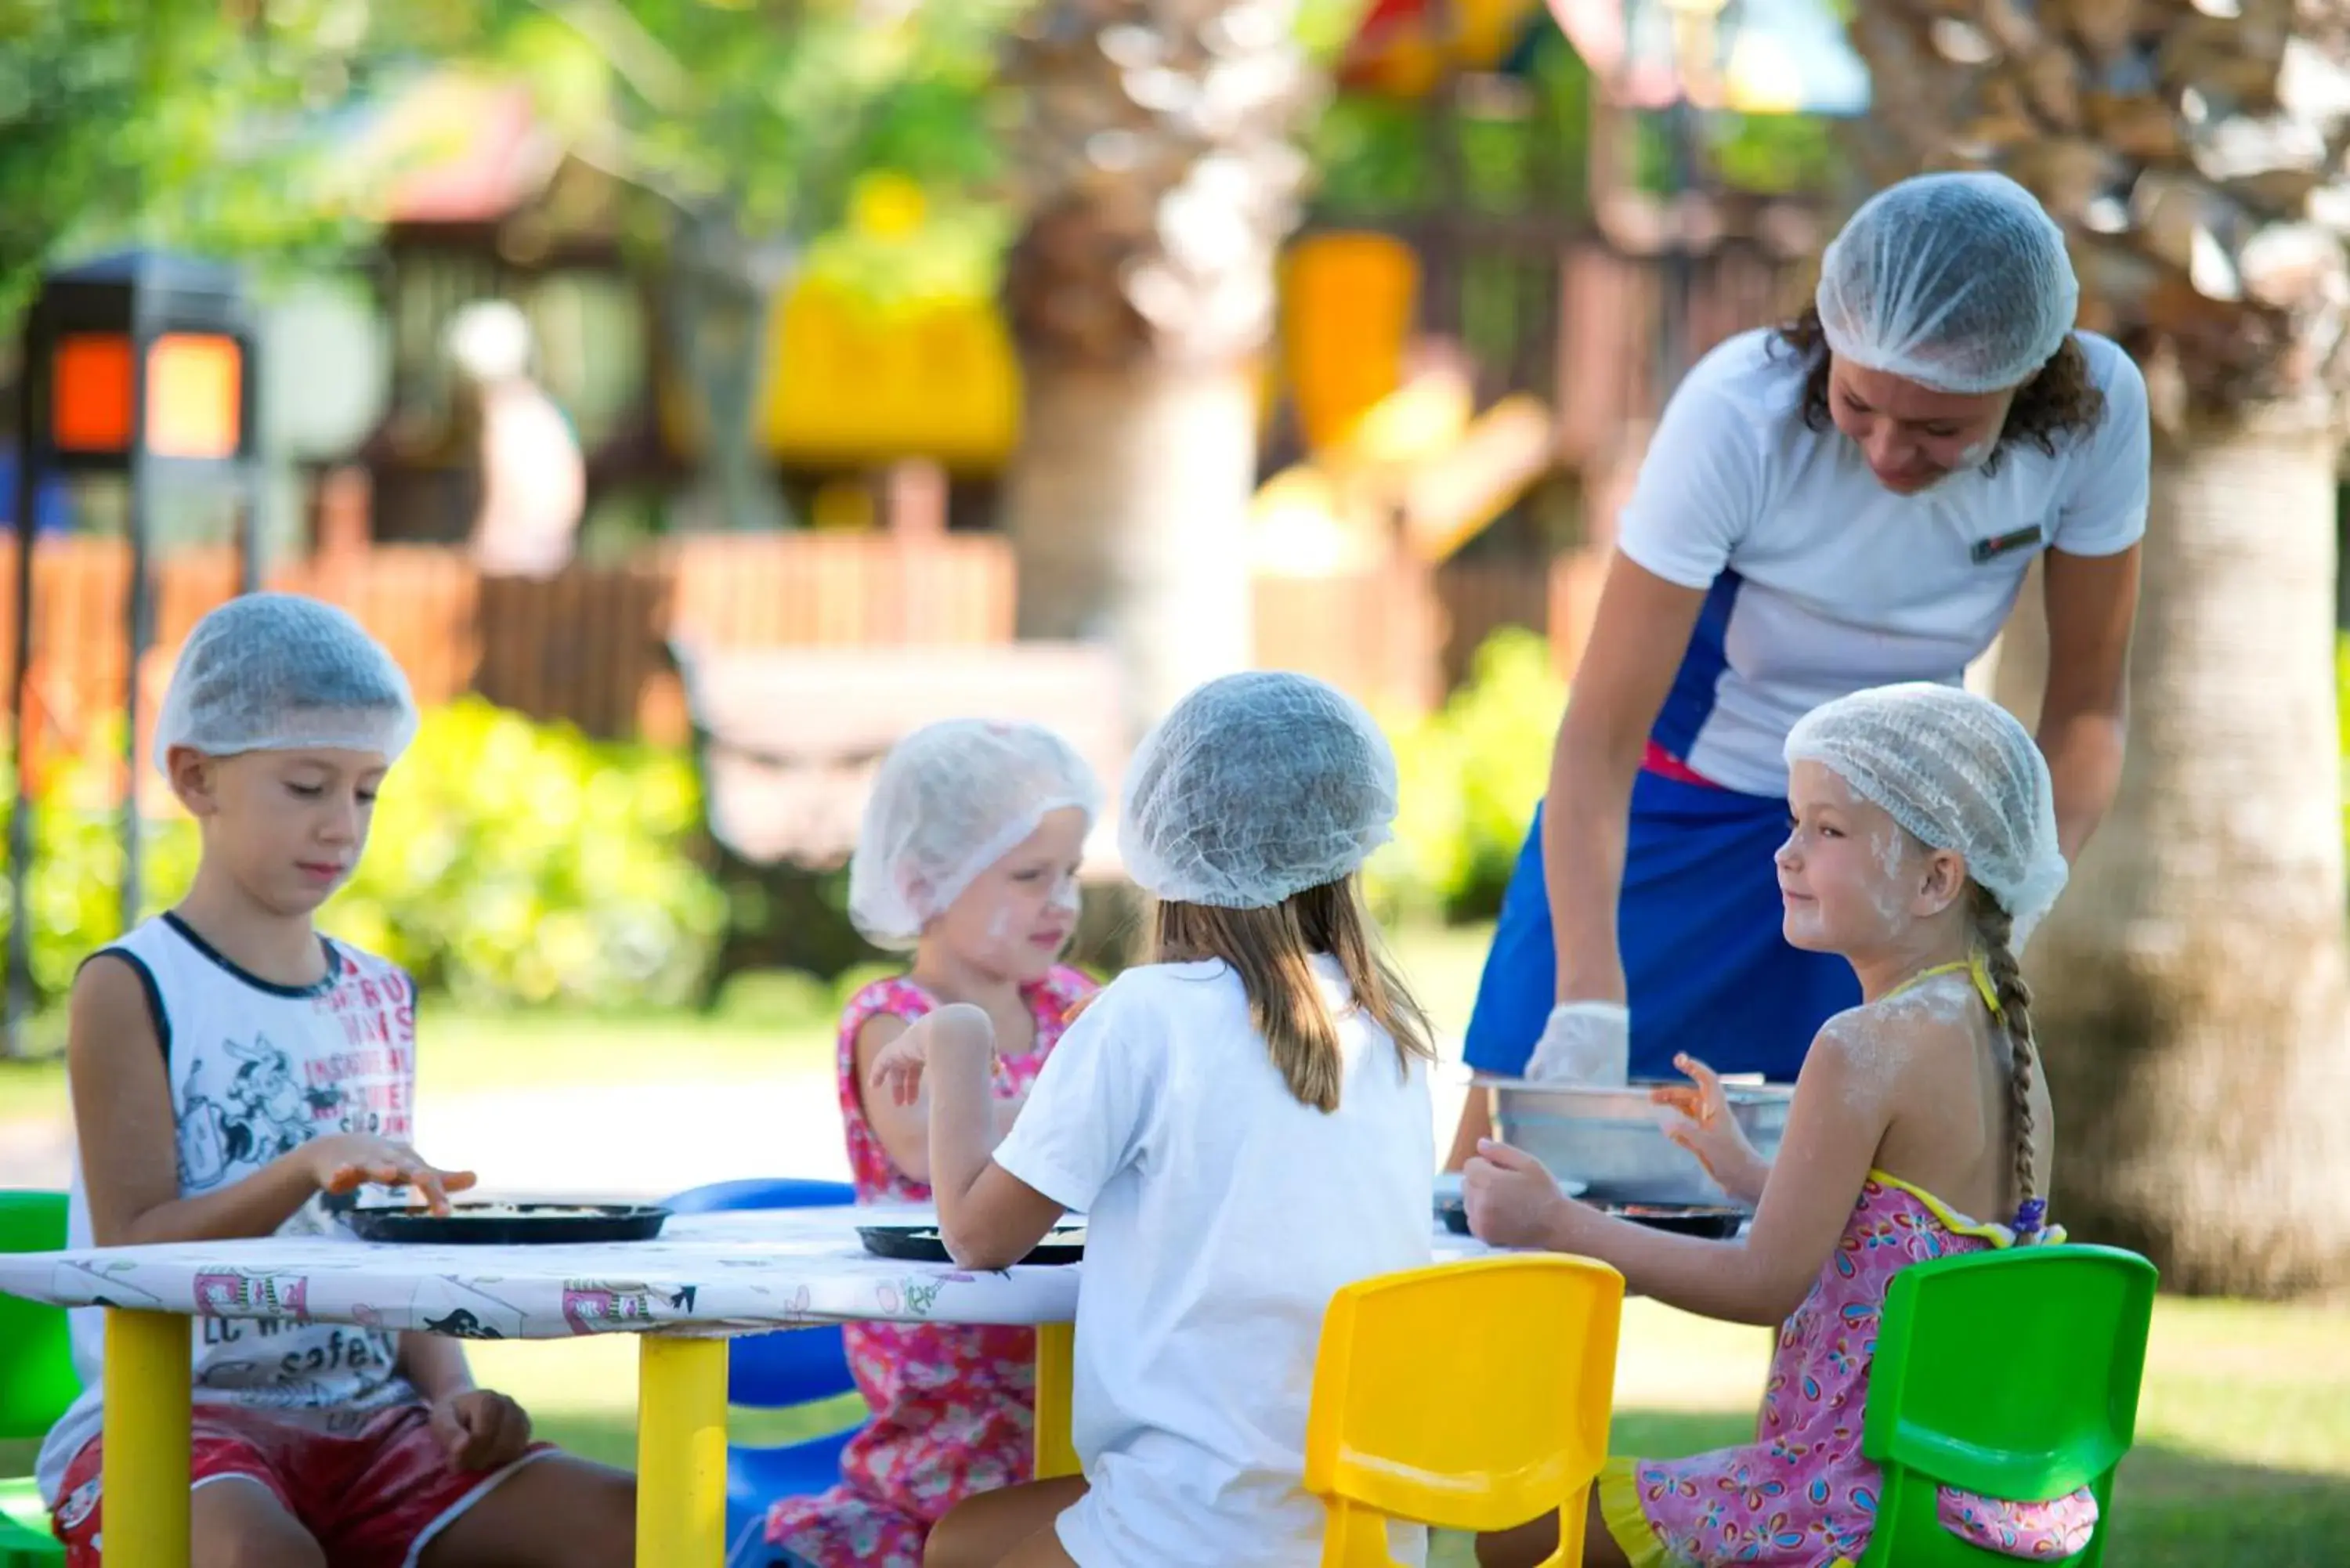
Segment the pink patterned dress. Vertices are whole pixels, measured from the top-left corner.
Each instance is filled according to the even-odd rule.
[[[915,1324],[864,1324],[844,1329],[851,1371],[874,1414],[843,1452],[841,1482],[817,1497],[787,1499],[771,1505],[766,1539],[818,1568],[920,1568],[928,1531],[951,1507],[972,1495],[1026,1480],[1033,1464],[1035,1334],[1029,1329]],[[897,1168],[864,1116],[856,1081],[855,1042],[861,1026],[878,1015],[917,1021],[939,1004],[905,977],[869,985],[852,1000],[842,1019],[837,1052],[838,1092],[854,1183],[860,1201],[928,1201],[932,1193]],[[994,1089],[1001,1099],[1024,1093],[1064,1030],[1064,1012],[1096,985],[1074,969],[1058,968],[1025,992],[1036,1025],[1030,1050],[1001,1059]]]
[[[1850,1568],[1869,1544],[1881,1483],[1880,1470],[1860,1454],[1863,1415],[1879,1319],[1891,1277],[1910,1263],[2016,1244],[2012,1231],[1964,1219],[1923,1190],[1873,1170],[1837,1245],[1809,1293],[1781,1330],[1754,1443],[1679,1460],[1610,1459],[1598,1482],[1602,1516],[1634,1568],[1698,1568],[1752,1563],[1772,1568]],[[2085,1488],[2049,1502],[2020,1505],[1942,1489],[1939,1511],[1942,1525],[1969,1544],[2025,1561],[2069,1558],[2087,1545],[2098,1517],[2095,1499]],[[2064,1232],[2052,1227],[2034,1241],[2058,1242]]]

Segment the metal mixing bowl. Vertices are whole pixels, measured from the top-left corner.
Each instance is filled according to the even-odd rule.
[[[1638,1082],[1621,1089],[1602,1089],[1507,1079],[1488,1085],[1493,1123],[1500,1139],[1534,1156],[1563,1181],[1583,1181],[1593,1199],[1651,1203],[1724,1203],[1731,1199],[1692,1155],[1672,1143],[1662,1132],[1666,1108],[1651,1102],[1648,1090],[1660,1085]],[[1784,1128],[1792,1085],[1728,1086],[1725,1092],[1733,1116],[1753,1147],[1766,1158],[1775,1158]]]

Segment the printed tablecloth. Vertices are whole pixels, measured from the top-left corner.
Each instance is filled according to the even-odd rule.
[[[746,1211],[673,1217],[656,1241],[591,1245],[378,1244],[340,1237],[281,1238],[0,1255],[0,1292],[70,1307],[104,1306],[196,1316],[345,1323],[392,1332],[420,1331],[468,1339],[546,1339],[615,1332],[725,1333],[836,1321],[931,1321],[986,1324],[1036,1324],[1074,1319],[1080,1266],[1020,1266],[994,1272],[880,1259],[865,1251],[859,1225],[936,1223],[929,1210],[899,1206]],[[1482,1243],[1438,1230],[1437,1260],[1485,1255]]]

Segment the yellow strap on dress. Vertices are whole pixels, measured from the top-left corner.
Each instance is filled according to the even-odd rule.
[[[1928,980],[1945,974],[1964,971],[1968,973],[1978,993],[1993,1017],[2002,1019],[2003,1012],[1982,956],[1975,952],[1968,960],[1939,964],[1921,971],[1887,993],[1887,997],[1898,996]]]

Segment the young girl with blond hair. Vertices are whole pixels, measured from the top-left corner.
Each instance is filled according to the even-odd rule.
[[[1123,802],[1119,846],[1129,874],[1157,898],[1157,961],[1120,975],[1071,1028],[991,1158],[986,1086],[994,1044],[987,1018],[972,1009],[945,1009],[884,1051],[874,1075],[904,1100],[927,1083],[933,1189],[949,1249],[968,1268],[1016,1262],[1069,1210],[1086,1212],[1088,1232],[1076,1345],[1073,1433],[1084,1473],[972,1500],[943,1520],[929,1543],[931,1568],[1208,1568],[1320,1562],[1323,1508],[1301,1490],[1305,1421],[1321,1320],[1333,1293],[1348,1282],[1430,1262],[1434,1155],[1424,1017],[1377,950],[1356,874],[1388,833],[1396,807],[1395,759],[1367,713],[1331,688],[1297,675],[1258,671],[1214,681],[1188,696],[1137,751]],[[1412,1532],[1398,1542],[1408,1561],[1423,1550]]]
[[[1778,1158],[1766,1163],[1744,1139],[1705,1065],[1682,1058],[1698,1088],[1668,1092],[1686,1115],[1674,1130],[1735,1197],[1760,1204],[1747,1234],[1723,1242],[1671,1235],[1616,1220],[1565,1197],[1539,1163],[1488,1140],[1463,1173],[1471,1226],[1489,1242],[1570,1251],[1615,1264],[1630,1288],[1690,1313],[1781,1328],[1754,1442],[1688,1459],[1612,1461],[1595,1489],[1583,1562],[1638,1568],[1845,1568],[1866,1551],[1881,1490],[1878,1469],[1860,1451],[1873,1350],[1889,1282],[1903,1267],[1929,1259],[2063,1240],[2044,1220],[2054,1128],[2016,950],[2064,884],[2048,769],[2031,736],[2002,709],[1955,688],[1915,683],[1865,691],[1813,710],[1788,736],[1792,830],[1776,856],[1786,940],[1800,950],[1842,955],[1856,971],[1864,1001],[1825,1024],[1804,1060]],[[2085,1489],[2046,1503],[2017,1504],[1944,1490],[1939,1517],[1952,1534],[1989,1552],[2035,1560],[2073,1556],[2094,1532],[2097,1504]],[[1487,1568],[1536,1563],[1556,1550],[1555,1519],[1480,1542]]]
[[[909,953],[908,971],[868,984],[847,1004],[837,1046],[837,1087],[852,1172],[859,1202],[918,1202],[929,1199],[933,1166],[925,1110],[867,1090],[868,1075],[882,1052],[945,1008],[971,1009],[987,1019],[1001,1050],[987,1091],[989,1143],[1007,1127],[1063,1032],[1066,1012],[1095,990],[1093,980],[1062,962],[1079,917],[1078,870],[1101,793],[1091,769],[1061,735],[1035,723],[959,718],[928,725],[903,738],[883,761],[868,803],[849,872],[849,913],[875,945]],[[920,1568],[931,1526],[964,1498],[1026,1480],[1032,1470],[1035,1332],[1019,1327],[871,1323],[844,1328],[852,1374],[872,1413],[842,1453],[839,1480],[823,1493],[773,1501],[764,1532],[784,1568]]]

